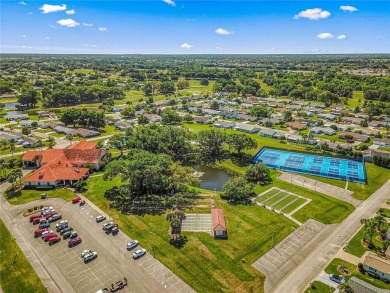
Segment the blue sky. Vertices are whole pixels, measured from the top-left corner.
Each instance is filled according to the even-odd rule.
[[[384,1],[206,1],[152,0],[146,1],[31,1],[5,1],[0,1],[1,31],[0,52],[5,53],[47,53],[76,54],[80,53],[129,54],[135,53],[150,54],[236,54],[339,53],[390,53],[390,1]]]

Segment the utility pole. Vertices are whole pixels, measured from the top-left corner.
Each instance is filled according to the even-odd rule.
[[[152,245],[153,255],[154,259],[155,258],[155,254],[154,245]]]
[[[275,231],[273,231],[272,238],[272,248],[274,248],[274,237]]]

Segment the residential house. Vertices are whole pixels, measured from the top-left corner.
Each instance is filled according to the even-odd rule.
[[[235,128],[236,130],[248,133],[254,133],[259,131],[260,129],[257,125],[253,125],[244,123],[240,123],[235,126]]]
[[[287,136],[287,141],[290,142],[297,143],[303,140],[303,137],[300,135],[291,135]]]
[[[65,125],[64,123],[60,122],[46,122],[48,123],[44,123],[41,127],[42,129],[46,129],[50,128],[53,129],[58,126],[60,126],[64,127]]]
[[[19,125],[22,126],[28,127],[31,128],[32,123],[36,122],[38,126],[42,126],[44,123],[42,121],[30,120],[24,120],[20,122]]]
[[[352,148],[353,147],[349,144],[347,144],[339,142],[333,142],[329,140],[325,139],[319,139],[321,140],[317,140],[317,148],[320,148],[325,142],[326,144],[328,149],[332,151],[336,151],[338,149],[351,150]]]
[[[74,144],[67,149],[48,149],[44,151],[27,151],[22,158],[23,166],[28,166],[35,165],[39,168],[23,179],[25,187],[46,186],[54,186],[72,184],[85,178],[91,168],[98,170],[100,169],[101,162],[106,155],[106,151],[101,149],[96,148],[96,143],[84,141],[81,141]],[[36,161],[35,160],[36,155],[40,155],[41,159]]]
[[[133,126],[133,124],[127,121],[119,121],[114,124],[117,129],[123,131],[129,128],[132,128]]]
[[[304,124],[308,126],[313,126],[317,125],[318,121],[316,120],[304,119],[300,118],[302,119],[298,119],[298,122],[302,124]]]
[[[354,126],[354,130],[353,128],[352,132],[356,132],[360,133],[364,135],[374,135],[380,133],[380,131],[364,127],[356,126]]]
[[[226,222],[223,209],[219,208],[213,208],[211,209],[212,219],[212,229],[214,238],[227,238],[227,229]]]
[[[120,106],[116,106],[112,108],[112,111],[115,112],[120,112],[126,108],[127,108],[127,105],[118,105]]]
[[[241,106],[243,109],[248,109],[254,107],[254,105],[250,103],[242,103]]]
[[[390,147],[390,139],[388,138],[381,139],[379,138],[375,138],[373,144],[386,147]]]
[[[239,114],[237,117],[238,120],[252,121],[252,122],[257,120],[257,118],[253,116],[244,114]]]
[[[370,122],[369,122],[368,126],[371,127],[375,128],[382,127],[387,128],[385,127],[390,127],[390,123],[385,121],[372,121]]]
[[[369,137],[365,135],[361,135],[361,134],[353,132],[343,132],[339,134],[339,138],[340,138],[344,139],[346,135],[350,135],[354,141],[365,142],[367,142],[369,139]]]
[[[383,258],[372,253],[368,253],[365,257],[364,261],[363,262],[363,269],[368,272],[375,274],[379,279],[387,281],[390,281],[390,260]]]
[[[16,142],[16,141],[20,140],[21,137],[19,135],[11,134],[6,132],[0,131],[0,140],[6,140],[10,142],[12,141]]]
[[[75,130],[74,128],[71,128],[63,126],[57,126],[53,128],[55,129],[54,130],[58,133],[66,134],[67,135],[71,133],[71,132]]]
[[[335,130],[329,127],[315,127],[311,129],[310,128],[310,133],[316,134],[320,134],[322,133],[328,135],[333,135],[337,132]]]
[[[214,127],[219,128],[233,128],[236,124],[235,122],[227,121],[218,121],[214,122]]]
[[[361,125],[360,124],[363,120],[362,118],[352,117],[342,117],[341,120],[346,123],[357,125]]]
[[[153,103],[156,107],[160,107],[166,105],[167,101],[157,101]]]
[[[84,138],[96,136],[100,135],[100,132],[83,128],[78,128],[78,129],[71,131],[70,134],[74,136],[80,136]]]
[[[147,113],[142,116],[146,117],[150,122],[161,122],[162,120],[161,116],[160,116],[156,114],[147,114]]]
[[[291,129],[300,131],[303,130],[307,129],[307,125],[303,124],[299,122],[288,122],[287,124]]]
[[[194,116],[196,117],[193,117],[195,122],[199,124],[208,124],[212,123],[212,119],[208,118],[210,117]]]
[[[30,147],[34,146],[37,142],[38,140],[34,138],[30,137],[24,137],[21,144],[24,146],[22,147]]]
[[[369,149],[362,151],[362,154],[365,161],[369,162],[373,162],[373,157],[376,156],[377,156],[385,158],[390,158],[390,152],[385,151],[376,149],[369,148]]]
[[[42,111],[37,111],[38,117],[42,118],[46,118],[55,119],[57,118],[56,113],[52,112]]]
[[[271,125],[276,125],[280,123],[283,119],[277,118],[264,118],[260,120],[259,119],[258,124],[265,124],[267,122],[273,124]]]
[[[326,105],[322,104],[310,104],[311,106],[315,108],[319,108],[323,109],[326,108]]]
[[[143,110],[136,111],[135,116],[138,117],[143,115],[147,112],[146,111],[142,109]]]
[[[121,121],[121,119],[112,117],[105,117],[105,120],[108,125],[116,125],[114,124],[118,122]]]
[[[390,290],[386,289],[381,289],[370,284],[356,277],[353,277],[348,280],[348,284],[352,287],[354,293],[389,293]]]
[[[8,113],[4,116],[5,119],[9,121],[22,120],[27,120],[29,119],[29,115],[27,114],[14,114],[16,113],[12,114]]]
[[[327,123],[323,126],[328,127],[334,126],[336,127],[338,131],[348,131],[350,128],[350,126],[346,124],[332,123]]]
[[[209,115],[214,116],[219,115],[220,112],[215,110],[209,109],[202,109],[202,113],[206,115]]]
[[[328,113],[328,114],[321,113],[320,115],[319,113],[317,117],[320,118],[327,120],[332,121],[336,119],[336,116],[332,114]]]
[[[257,133],[261,136],[265,137],[278,139],[285,136],[283,132],[268,128],[261,128],[259,132]]]
[[[319,114],[324,112],[324,110],[312,107],[308,107],[307,106],[306,111],[309,111],[316,114]]]

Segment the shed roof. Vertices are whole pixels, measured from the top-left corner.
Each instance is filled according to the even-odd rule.
[[[211,210],[212,214],[212,225],[213,231],[225,231],[227,230],[226,225],[225,216],[224,218],[224,213],[223,209],[219,208],[214,208]]]

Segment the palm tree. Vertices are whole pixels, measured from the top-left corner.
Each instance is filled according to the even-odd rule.
[[[349,284],[345,283],[340,283],[337,287],[339,293],[352,293],[356,292],[354,290]]]
[[[68,139],[70,143],[71,146],[72,144],[72,140],[73,142],[74,136],[71,134],[67,134],[66,137],[67,141]]]
[[[12,155],[12,158],[14,153],[14,152],[16,148],[15,147],[15,142],[12,140],[10,143],[10,151]]]
[[[381,225],[385,223],[385,219],[383,215],[381,214],[380,214],[376,216],[375,219],[377,222],[377,229],[380,230],[381,230]]]
[[[35,155],[32,159],[33,162],[37,164],[38,168],[40,165],[41,161],[43,157],[41,154],[36,154],[38,155]]]
[[[23,174],[21,169],[17,168],[19,169],[17,169],[13,171],[15,174],[16,179],[19,179],[19,185],[22,186],[22,182],[21,179],[23,178]]]
[[[10,172],[7,176],[7,181],[12,184],[12,192],[14,189],[14,184],[17,180],[17,176],[15,172],[14,171]]]
[[[390,242],[386,239],[385,239],[383,240],[382,241],[382,251],[385,252],[386,252],[387,248],[390,246]]]

